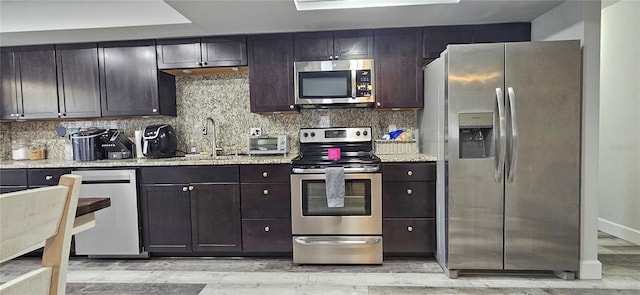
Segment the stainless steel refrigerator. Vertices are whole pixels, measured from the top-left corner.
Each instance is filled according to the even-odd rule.
[[[548,270],[570,280],[579,268],[579,209],[581,114],[581,51],[579,41],[553,41],[458,45],[449,45],[441,56],[425,68],[425,95],[424,108],[418,112],[421,151],[437,158],[437,246],[436,258],[449,277],[455,278],[461,270],[515,271]]]

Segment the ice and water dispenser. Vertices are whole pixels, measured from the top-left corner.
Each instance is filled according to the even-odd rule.
[[[494,119],[492,111],[485,113],[459,113],[459,154],[461,159],[482,158],[493,158],[495,154],[494,127]]]

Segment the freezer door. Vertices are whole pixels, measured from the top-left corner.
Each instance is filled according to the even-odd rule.
[[[447,256],[449,269],[503,269],[503,182],[502,167],[498,167],[500,150],[495,147],[488,149],[489,153],[484,156],[480,153],[468,158],[461,158],[460,149],[461,145],[460,122],[461,114],[487,114],[493,119],[493,138],[500,139],[500,126],[497,103],[500,99],[496,90],[504,88],[504,44],[476,44],[472,45],[448,45],[448,69],[445,107],[448,108],[445,128],[449,143],[446,147],[448,156],[448,185],[446,211],[447,216],[448,250]],[[466,133],[464,140],[473,148],[474,142]],[[477,122],[463,122],[463,126],[474,126]],[[463,121],[474,120],[472,116],[462,116]],[[493,145],[494,141],[488,142],[483,143]],[[477,118],[487,118],[481,115]],[[496,173],[496,167],[501,174]],[[478,141],[479,147],[483,144]]]
[[[507,43],[505,47],[505,82],[508,117],[507,124],[508,128],[505,193],[505,270],[577,270],[579,261],[579,205],[581,110],[581,57],[579,41],[560,41],[556,42]]]

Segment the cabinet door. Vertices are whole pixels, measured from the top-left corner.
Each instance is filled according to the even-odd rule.
[[[246,40],[246,36],[227,36],[225,37],[219,37],[203,38],[201,41],[202,63],[202,67],[213,67],[236,66],[247,66]]]
[[[422,57],[422,32],[421,28],[405,28],[401,29],[381,29],[375,31],[374,45],[375,67],[375,75],[376,107],[380,109],[413,108],[421,108],[423,104],[422,79],[421,63]]]
[[[307,32],[294,34],[294,39],[295,61],[328,60],[333,59],[334,52],[333,37],[333,33],[329,31],[325,32]]]
[[[70,174],[72,169],[70,168],[37,168],[33,169],[28,169],[27,172],[28,182],[28,186],[31,188],[46,186],[50,186],[57,185],[61,176],[65,174]]]
[[[257,113],[264,112],[288,112],[295,111],[293,91],[293,39],[292,34],[270,34],[266,35],[256,35],[248,37],[248,41],[250,89],[250,96],[251,112]]]
[[[18,114],[18,96],[16,84],[16,62],[14,53],[12,48],[0,48],[0,119],[17,119],[16,114]]]
[[[199,68],[202,62],[201,55],[201,50],[200,39],[196,38],[191,38],[189,39],[157,40],[157,46],[156,44],[158,69],[194,68]]]
[[[473,26],[434,26],[432,27],[427,27],[423,28],[423,58],[432,59],[438,58],[441,52],[445,50],[447,45],[452,44],[469,44],[473,43]]]
[[[141,194],[144,242],[146,249],[150,252],[191,252],[191,229],[190,206],[189,191],[186,189],[189,185],[143,185],[141,188]]]
[[[500,24],[478,25],[473,27],[473,43],[488,43],[509,42],[530,41],[531,37],[531,23],[504,23]]]
[[[207,251],[211,252],[226,251],[241,251],[241,228],[240,205],[239,185],[235,184],[193,184],[193,189],[191,192],[191,207],[192,225],[193,251]]]
[[[32,46],[15,48],[15,53],[18,60],[20,78],[19,83],[21,91],[22,105],[22,109],[20,115],[22,119],[58,118],[58,101],[55,51],[53,45],[46,45],[44,46]]]
[[[56,53],[58,77],[58,89],[60,118],[77,118],[100,117],[100,98],[99,79],[98,56],[97,44],[92,43],[90,44],[56,45]]]
[[[159,102],[155,42],[153,41],[145,42],[140,41],[130,43],[101,45],[100,49],[102,61],[101,65],[102,111],[102,116],[122,116],[155,115],[159,114]]]
[[[334,59],[368,59],[373,58],[373,30],[351,30],[349,31],[337,31],[333,33]]]

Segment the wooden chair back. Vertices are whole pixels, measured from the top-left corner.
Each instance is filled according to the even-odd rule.
[[[0,295],[19,294],[65,294],[66,278],[72,231],[81,183],[81,176],[68,174],[61,177],[58,185],[54,186],[8,193],[0,195],[0,261],[4,262],[39,248],[44,244],[44,250],[40,268],[0,285]]]

